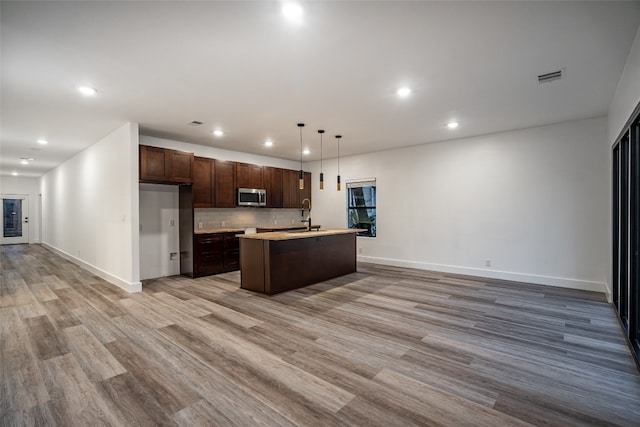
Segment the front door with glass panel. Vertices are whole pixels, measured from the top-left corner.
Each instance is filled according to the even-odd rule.
[[[28,243],[28,226],[29,222],[28,215],[28,199],[26,195],[2,195],[2,233],[0,236],[0,242],[3,244],[11,244]]]

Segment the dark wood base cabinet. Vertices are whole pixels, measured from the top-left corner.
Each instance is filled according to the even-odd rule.
[[[193,277],[198,277],[232,271],[239,270],[239,240],[236,232],[219,233],[197,234],[194,239],[194,260]]]
[[[317,283],[336,277],[356,272],[356,237],[355,233],[344,234],[323,236],[285,240],[267,240],[244,238],[240,238],[241,288],[271,295]]]

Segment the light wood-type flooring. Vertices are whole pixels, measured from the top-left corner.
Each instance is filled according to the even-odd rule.
[[[270,297],[239,289],[239,272],[194,280],[179,276],[144,282],[142,293],[129,294],[36,245],[11,245],[1,247],[0,317],[1,365],[1,425],[116,426],[182,425],[187,426],[322,426],[345,425],[404,426],[503,426],[640,425],[640,375],[631,357],[613,311],[603,294],[365,264],[359,265],[359,272],[306,288]]]

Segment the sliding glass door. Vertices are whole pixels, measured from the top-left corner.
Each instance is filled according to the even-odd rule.
[[[636,117],[629,130],[629,144],[631,148],[631,157],[630,161],[631,167],[631,228],[630,232],[632,240],[631,245],[633,252],[632,265],[627,297],[627,315],[629,338],[636,353],[636,357],[640,360],[640,347],[639,343],[640,337],[640,117]]]
[[[612,299],[621,323],[632,349],[633,353],[640,364],[640,196],[640,113],[636,113],[634,120],[630,120],[630,124],[621,135],[613,148],[612,157],[612,203],[613,260],[612,273]]]

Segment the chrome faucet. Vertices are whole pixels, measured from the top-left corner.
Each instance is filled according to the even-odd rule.
[[[301,205],[301,214],[304,218],[305,204],[305,202],[308,202],[308,206],[307,211],[308,209],[308,214],[307,219],[304,219],[300,221],[308,224],[308,231],[311,231],[312,227],[310,212],[311,212],[311,203],[310,199],[306,198],[302,200]]]

